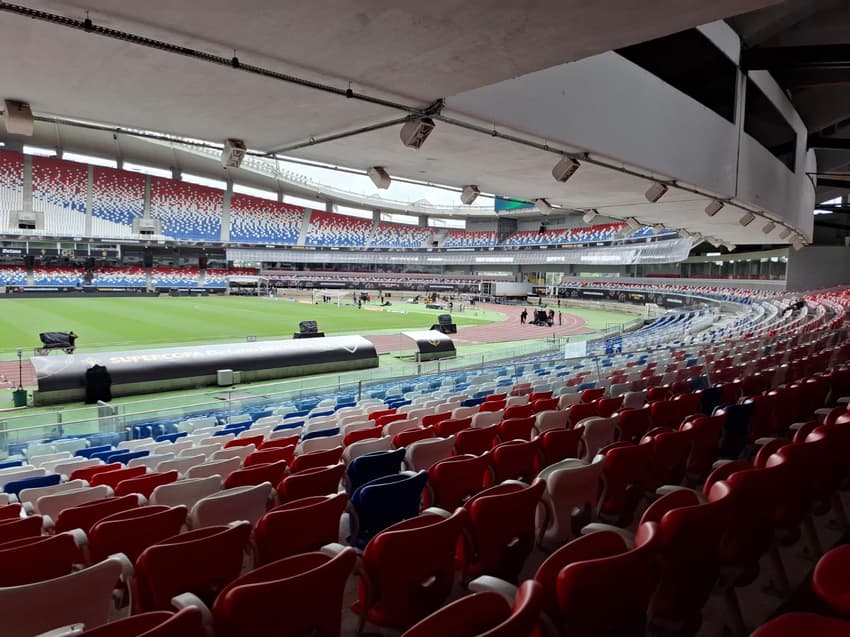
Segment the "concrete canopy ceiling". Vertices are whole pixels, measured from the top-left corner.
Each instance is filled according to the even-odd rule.
[[[206,0],[203,4],[158,0],[134,3],[103,0],[82,3],[33,0],[26,7],[79,20],[89,17],[94,24],[189,48],[309,80],[421,108],[445,97],[773,4],[778,0],[600,0],[592,3],[579,0],[434,0],[428,3],[392,2],[384,0],[244,1]],[[229,137],[242,138],[251,149],[272,151],[296,142],[404,116],[402,111],[334,95],[191,58],[7,12],[0,12],[0,47],[9,54],[0,56],[1,97],[28,101],[36,113],[161,132],[219,142]],[[642,222],[662,221],[664,207],[649,208],[643,195],[649,181],[586,164],[566,185],[555,182],[549,174],[556,158],[549,154],[451,127],[439,126],[422,150],[414,151],[399,144],[397,126],[293,152],[293,156],[358,168],[383,164],[392,175],[456,186],[473,183],[486,191],[527,198],[546,197],[554,204],[570,208],[596,208],[616,216],[636,216]],[[679,202],[675,228],[705,223],[705,198],[671,190],[662,202]]]

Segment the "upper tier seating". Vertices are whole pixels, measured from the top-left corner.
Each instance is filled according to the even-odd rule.
[[[0,149],[0,228],[9,228],[9,212],[13,210],[21,210],[23,206],[23,158],[21,154]]]
[[[368,243],[372,227],[372,220],[313,210],[310,214],[310,218],[304,245],[334,247],[338,246],[357,247],[365,247]]]
[[[496,231],[477,231],[455,230],[449,230],[442,244],[443,248],[459,248],[490,247],[496,245]]]
[[[96,269],[93,273],[91,285],[95,287],[146,287],[146,276],[145,269],[140,267],[126,266],[128,267],[113,267]]]
[[[616,234],[628,226],[624,223],[612,223],[610,224],[602,224],[586,227],[548,229],[543,234],[536,230],[528,230],[518,231],[509,236],[502,244],[508,246],[545,245],[569,243],[583,243],[609,241],[615,238]]]
[[[297,243],[305,212],[303,208],[265,199],[234,193],[231,198],[230,209],[231,221],[230,240],[234,242],[255,243],[280,243],[292,246]]]
[[[229,270],[221,269],[208,268],[205,273],[205,278],[204,287],[211,288],[225,288],[227,284],[227,277],[232,276],[252,276],[256,275],[256,270],[249,268],[233,268]]]
[[[425,227],[386,222],[380,221],[375,228],[375,233],[370,245],[370,247],[381,248],[421,248],[432,234],[432,229]]]
[[[33,209],[38,212],[42,212],[44,216],[44,230],[45,234],[83,236],[85,232],[86,209],[88,185],[88,169],[86,165],[53,158],[32,156],[32,195]]]
[[[27,276],[26,269],[20,266],[0,265],[0,285],[9,286],[22,286],[27,284]]]
[[[150,214],[152,218],[160,220],[162,234],[172,239],[198,241],[221,241],[221,215],[224,197],[224,191],[189,183],[155,177],[151,177]]]
[[[34,284],[37,286],[65,286],[76,287],[82,283],[84,273],[82,268],[74,267],[48,266],[41,266],[33,268]]]
[[[152,270],[152,282],[155,287],[199,287],[200,270],[196,267],[170,268],[159,266],[154,266]]]
[[[144,209],[145,177],[141,174],[104,167],[95,166],[93,170],[92,193],[92,235],[97,236],[126,236],[132,233],[134,220],[143,216]]]

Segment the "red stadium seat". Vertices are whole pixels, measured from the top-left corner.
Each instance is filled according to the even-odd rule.
[[[485,476],[490,472],[490,455],[488,451],[479,456],[469,455],[460,455],[449,458],[432,465],[428,470],[428,488],[426,492],[430,498],[430,505],[452,511],[484,488]]]
[[[52,536],[34,536],[3,543],[0,547],[0,587],[16,586],[43,581],[69,574],[75,564],[82,563],[82,556],[77,538],[71,533],[60,533]]]
[[[171,599],[176,595],[190,591],[210,605],[220,590],[239,576],[242,568],[243,556],[250,537],[251,524],[239,521],[228,526],[212,526],[180,534],[159,542],[145,549],[136,562],[133,598],[136,612],[172,609]]]
[[[119,482],[131,478],[135,478],[144,475],[147,471],[147,467],[143,466],[138,466],[134,467],[126,468],[95,474],[89,481],[92,486],[105,485],[115,489]]]
[[[367,621],[378,626],[405,629],[435,611],[445,602],[454,584],[456,546],[467,521],[467,512],[458,508],[449,518],[427,513],[395,524],[379,533],[367,544],[362,557],[363,572],[360,583],[360,597],[351,609],[361,616],[361,626]]]
[[[332,449],[321,450],[303,454],[296,456],[290,466],[291,473],[297,473],[301,471],[320,467],[324,467],[338,463],[342,457],[343,447],[339,446]]]
[[[455,449],[458,454],[462,454],[481,455],[492,447],[498,433],[498,425],[491,425],[487,427],[463,429],[456,434],[455,441]]]
[[[123,465],[119,462],[115,462],[115,463],[100,465],[74,470],[69,477],[69,480],[73,480],[80,479],[85,480],[91,484],[94,477],[101,473],[119,470],[123,468]]]
[[[206,637],[200,609],[194,608],[186,608],[176,613],[165,611],[156,611],[134,615],[82,632],[83,637]]]
[[[160,541],[178,534],[185,523],[188,511],[186,506],[169,507],[162,505],[153,505],[129,509],[107,516],[95,524],[91,529],[89,544],[92,561],[99,561],[114,553],[123,553],[134,563],[146,548]]]
[[[341,516],[348,502],[348,496],[342,492],[333,495],[308,497],[277,506],[266,513],[259,521],[253,534],[257,550],[258,564],[266,564],[296,554],[319,550],[322,546],[338,541]]]
[[[287,465],[286,461],[282,460],[274,463],[258,464],[231,472],[224,480],[223,487],[226,489],[243,486],[253,486],[268,482],[275,486],[284,478],[287,469]]]
[[[338,492],[340,482],[345,472],[345,466],[342,462],[331,466],[308,469],[287,476],[275,487],[281,504],[308,497],[330,495]]]
[[[135,494],[130,494],[125,496],[109,498],[67,508],[62,511],[55,522],[56,533],[78,528],[88,535],[92,527],[102,519],[115,513],[139,507],[139,496]]]
[[[116,496],[121,496],[133,493],[140,494],[149,499],[155,488],[161,485],[175,482],[179,477],[179,472],[175,470],[157,473],[148,473],[135,477],[122,480],[118,483],[114,490]]]

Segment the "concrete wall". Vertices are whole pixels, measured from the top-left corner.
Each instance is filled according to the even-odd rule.
[[[645,171],[672,178],[718,196],[733,199],[762,210],[811,236],[814,191],[805,173],[815,170],[814,153],[805,149],[805,126],[776,82],[767,72],[754,72],[749,75],[798,132],[796,168],[793,172],[743,131],[745,75],[739,71],[735,124],[725,119],[647,71],[612,51],[453,96],[447,102],[450,108],[479,120],[501,125],[571,147],[615,159]],[[700,28],[736,65],[740,54],[739,40],[727,25],[717,23]]]
[[[833,286],[850,283],[850,248],[839,246],[813,246],[804,248],[799,251],[790,251],[788,259],[787,278],[787,290],[792,291],[808,290]]]

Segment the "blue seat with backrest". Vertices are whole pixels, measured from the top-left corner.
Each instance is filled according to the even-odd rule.
[[[404,459],[406,451],[405,447],[389,451],[379,451],[365,454],[356,458],[349,463],[347,470],[347,489],[350,494],[355,491],[362,485],[382,477],[398,474],[401,469],[401,464]]]
[[[376,479],[365,484],[355,491],[351,497],[352,514],[350,518],[351,532],[349,540],[351,545],[362,549],[376,534],[399,521],[417,516],[420,512],[422,493],[427,482],[427,471],[405,472]]]
[[[302,436],[302,440],[306,440],[314,438],[328,437],[337,435],[341,432],[338,427],[336,428],[331,428],[318,430],[307,433]]]
[[[145,457],[151,454],[149,450],[134,451],[126,450],[122,450],[108,455],[103,459],[106,464],[117,462],[120,462],[126,465],[131,459]]]
[[[274,427],[272,431],[279,431],[288,429],[292,429],[304,426],[304,421],[296,421],[289,423],[281,424]]]
[[[114,450],[112,445],[101,445],[97,446],[94,446],[76,451],[74,455],[80,457],[89,458],[89,459],[99,457],[95,454],[112,451]]]
[[[720,444],[718,456],[721,459],[738,459],[746,447],[749,435],[749,428],[750,418],[755,405],[751,403],[725,405],[719,408],[727,414],[727,418]]]
[[[18,460],[16,461],[8,461],[0,463],[0,469],[11,468],[16,467],[23,466],[23,460]]]
[[[3,489],[5,493],[13,494],[17,497],[22,489],[54,486],[60,483],[62,475],[54,473],[47,475],[27,478],[6,483]]]
[[[173,433],[169,433],[160,435],[155,438],[155,442],[162,442],[166,441],[170,442],[174,442],[180,438],[188,436],[188,432],[177,432]]]

